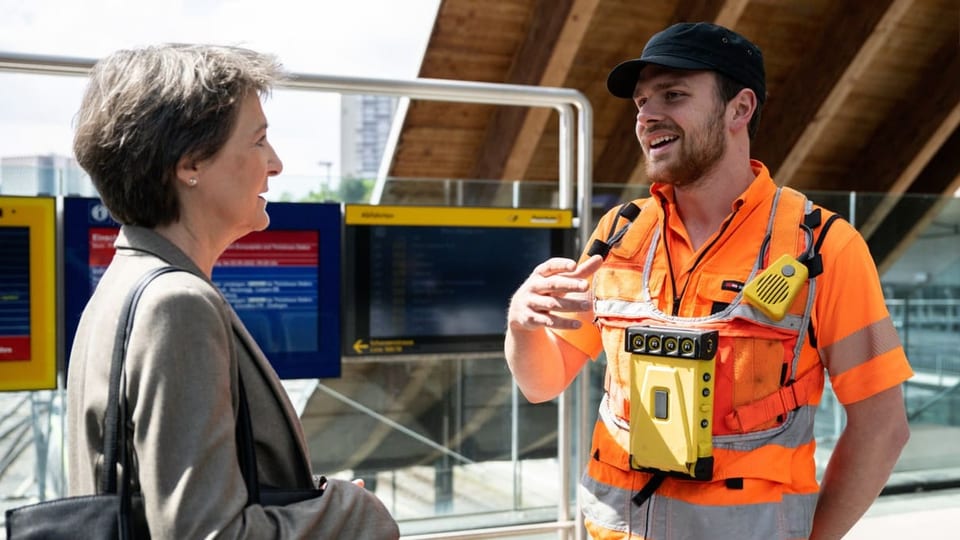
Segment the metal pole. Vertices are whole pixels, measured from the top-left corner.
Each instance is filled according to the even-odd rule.
[[[512,471],[512,491],[513,495],[512,506],[512,510],[519,510],[522,504],[521,493],[521,470],[519,460],[519,393],[518,386],[515,380],[511,380],[511,386],[511,449]]]
[[[849,194],[849,221],[852,226],[856,229],[856,192],[852,190]]]

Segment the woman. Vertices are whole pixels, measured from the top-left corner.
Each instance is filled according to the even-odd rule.
[[[277,487],[312,488],[314,481],[304,436],[297,416],[268,361],[210,278],[214,263],[231,243],[250,232],[264,229],[270,222],[262,195],[268,190],[268,179],[281,173],[282,163],[266,138],[267,124],[260,101],[282,73],[274,58],[243,49],[205,46],[173,45],[116,52],[95,65],[78,115],[74,148],[79,163],[90,175],[105,205],[122,227],[116,242],[116,253],[81,318],[71,354],[68,378],[69,483],[71,495],[95,493],[102,470],[103,423],[110,363],[120,305],[137,280],[152,268],[169,264],[185,271],[164,274],[149,284],[137,306],[125,361],[126,390],[137,476],[153,538],[398,538],[397,525],[376,497],[352,482],[330,480],[323,496],[283,507],[247,506],[247,492],[238,462],[235,434],[240,376],[250,405],[260,483]]]

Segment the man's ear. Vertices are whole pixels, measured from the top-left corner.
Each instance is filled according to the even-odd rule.
[[[747,128],[757,106],[757,97],[753,90],[748,88],[744,88],[728,103],[728,111],[730,114],[730,126],[731,130],[736,131]]]

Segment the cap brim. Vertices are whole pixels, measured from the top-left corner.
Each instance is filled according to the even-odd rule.
[[[646,57],[625,61],[615,66],[608,76],[607,83],[608,90],[613,96],[632,100],[640,71],[648,64],[654,64],[676,69],[693,70],[710,70],[715,69],[707,64],[686,58],[667,55],[652,55]]]

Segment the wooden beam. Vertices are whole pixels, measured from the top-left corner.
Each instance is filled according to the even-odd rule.
[[[565,81],[599,0],[536,0],[531,19],[531,26],[512,63],[506,83],[560,87]],[[491,117],[470,178],[480,179],[521,179],[525,173],[552,110],[515,107],[497,107]],[[529,116],[535,111],[535,118]]]
[[[620,107],[619,121],[610,132],[599,158],[595,161],[593,177],[595,182],[612,183],[626,183],[630,177],[625,176],[624,171],[631,171],[638,167],[642,167],[643,160],[635,129],[636,108],[632,102],[625,100]]]
[[[806,160],[829,125],[829,120],[840,112],[848,97],[856,88],[860,79],[869,66],[897,31],[901,31],[900,25],[903,19],[915,5],[918,0],[894,0],[889,6],[852,60],[844,60],[845,68],[827,95],[807,123],[781,163],[777,168],[775,178],[782,185],[791,185],[799,189],[810,187],[799,185],[793,181],[796,173]],[[780,110],[789,104],[789,100],[782,100]],[[785,114],[788,118],[792,113],[772,111],[772,114]],[[799,85],[799,81],[788,83],[795,84]],[[783,116],[771,116],[775,118],[783,118]],[[831,43],[826,38],[825,43]]]
[[[960,127],[956,127],[953,132],[923,169],[914,185],[924,186],[924,193],[911,190],[913,196],[900,198],[895,204],[894,210],[875,230],[868,243],[881,274],[889,269],[921,235],[941,212],[945,204],[952,204],[955,200],[953,196],[960,186],[960,159],[956,159],[960,152]],[[938,196],[921,196],[935,192]],[[957,256],[953,252],[946,256]]]
[[[550,59],[550,53],[554,48],[565,20],[572,5],[572,0],[535,0],[530,19],[530,25],[523,42],[515,54],[506,78],[504,82],[513,84],[534,85],[539,83]],[[503,173],[504,165],[515,142],[527,108],[502,106],[494,109],[470,177],[474,179],[499,179]]]
[[[574,0],[567,19],[558,39],[549,63],[540,81],[540,86],[564,86],[574,61],[600,0]],[[524,178],[548,122],[555,111],[542,108],[527,109],[515,140],[515,143],[505,164],[501,178],[509,180]]]
[[[777,119],[777,123],[761,121],[758,133],[752,144],[752,155],[766,164],[778,182],[782,182],[780,171],[794,147],[811,124],[818,121],[817,115],[836,86],[842,79],[849,66],[864,47],[891,6],[894,0],[877,0],[870,2],[831,2],[822,18],[823,24],[821,35],[814,49],[809,51],[793,70],[791,75],[780,87],[779,92],[769,96],[762,114],[767,119]]]
[[[859,162],[851,169],[857,177],[850,179],[850,184],[856,191],[887,192],[886,196],[858,229],[868,241],[896,205],[902,193],[925,191],[929,193],[940,193],[941,185],[926,186],[919,174],[960,124],[960,56],[956,43],[947,42],[937,53],[931,67],[918,82],[905,93],[900,107],[896,107],[904,114],[892,114],[873,136],[871,147],[863,151]],[[923,99],[916,99],[916,95],[923,95]]]

